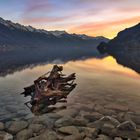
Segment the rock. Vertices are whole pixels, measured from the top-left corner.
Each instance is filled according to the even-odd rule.
[[[49,118],[48,116],[44,115],[40,116],[36,116],[30,119],[29,122],[31,124],[40,124],[44,125],[48,128],[53,128],[54,126],[55,118],[54,120]]]
[[[91,127],[101,129],[102,128],[104,124],[109,124],[114,126],[115,127],[116,127],[120,124],[118,120],[109,116],[104,116],[106,117],[103,117],[99,120],[96,121],[92,123],[87,124],[88,127]]]
[[[128,107],[126,106],[121,105],[117,104],[109,104],[105,106],[105,108],[114,110],[121,111],[123,112],[128,111]]]
[[[136,129],[136,131],[139,138],[140,136],[140,129]]]
[[[93,140],[91,138],[87,137],[85,137],[84,140]]]
[[[41,134],[41,135],[28,139],[31,140],[58,140],[58,136],[57,136],[56,132],[49,130],[44,130],[46,131]]]
[[[103,117],[103,115],[97,112],[94,112],[88,115],[84,115],[83,117],[91,122],[95,121]]]
[[[64,126],[66,127],[62,127],[57,130],[62,133],[72,135],[80,133],[79,132],[79,130],[74,126]]]
[[[117,130],[115,129],[111,131],[113,132],[109,133],[114,137],[120,137],[126,139],[137,139],[138,137],[137,132],[135,131],[121,130]]]
[[[57,114],[63,116],[67,116],[74,117],[78,114],[78,110],[74,109],[65,109],[67,110],[62,110],[56,113]]]
[[[115,137],[114,140],[124,140],[120,137]]]
[[[0,131],[0,140],[13,140],[13,136],[10,134],[6,132],[2,131]]]
[[[56,132],[50,130],[46,130],[43,134],[40,135],[40,140],[46,140],[47,137],[47,140],[58,140],[58,138]]]
[[[109,136],[114,137],[119,137],[126,138],[135,139],[137,138],[137,134],[135,125],[131,122],[126,121],[126,122],[119,124],[116,128],[113,124],[109,124],[105,123],[106,124],[102,125],[101,129],[101,133],[103,133]]]
[[[28,123],[25,121],[14,121],[10,122],[7,126],[8,127],[7,130],[9,133],[14,134],[15,134],[20,131],[24,129],[28,126]]]
[[[140,115],[132,115],[131,118],[132,121],[138,125],[140,125]]]
[[[118,131],[119,130],[123,130],[128,131],[126,130],[131,131],[135,131],[136,129],[136,124],[133,124],[135,123],[128,121],[126,121],[117,126]]]
[[[107,109],[102,109],[98,111],[100,113],[104,115],[105,116],[109,116],[116,115],[116,114],[115,110]]]
[[[94,103],[90,104],[91,105],[87,104],[83,104],[79,103],[81,104],[75,104],[74,107],[75,109],[80,111],[81,113],[81,109],[83,111],[89,112],[93,111],[94,105]]]
[[[108,116],[104,116],[106,117],[102,117],[99,121],[103,124],[108,123],[106,124],[111,124],[116,127],[117,126],[121,123],[116,119],[112,117]]]
[[[92,138],[96,137],[98,134],[98,130],[95,128],[83,127],[79,127],[79,131],[85,134],[85,136]]]
[[[75,118],[73,121],[73,125],[78,126],[86,126],[88,122],[88,120],[81,118]]]
[[[104,134],[110,135],[110,134],[115,127],[113,126],[115,125],[109,124],[104,124],[101,129],[101,132]]]
[[[33,132],[34,133],[38,133],[43,129],[45,129],[45,126],[41,124],[30,124],[29,126],[29,130],[30,128]]]
[[[55,122],[55,127],[60,127],[73,125],[74,119],[71,117],[66,116],[64,117],[63,117],[59,119]]]
[[[88,115],[91,113],[86,111],[81,110],[79,113],[80,118],[81,117],[85,117],[83,116]]]
[[[51,119],[56,120],[61,118],[62,116],[58,114],[54,113],[48,113],[47,116]]]
[[[99,111],[104,109],[104,107],[98,104],[96,106],[95,104],[94,110],[98,112],[99,112]]]
[[[79,133],[79,134],[72,135],[64,137],[64,140],[83,140],[85,135],[83,133]]]
[[[25,129],[17,133],[16,138],[16,140],[26,140],[32,137],[33,135],[33,131],[30,129]]]
[[[27,140],[41,140],[40,137],[41,136],[35,136],[37,137],[33,137]]]
[[[102,134],[100,134],[96,140],[114,140],[112,138]]]
[[[4,130],[5,126],[4,128],[4,123],[0,122],[0,131],[3,130]]]

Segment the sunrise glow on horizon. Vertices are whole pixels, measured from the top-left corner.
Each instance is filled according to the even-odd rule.
[[[118,32],[124,29],[135,25],[140,22],[140,0],[84,0],[30,0],[2,0],[0,3],[0,9],[1,17],[5,19],[25,25],[30,25],[37,28],[49,30],[65,30],[70,33],[85,34],[92,36],[104,36],[108,38],[112,38],[116,36]]]

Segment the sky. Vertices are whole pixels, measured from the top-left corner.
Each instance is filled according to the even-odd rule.
[[[28,25],[41,29],[52,30],[64,30],[70,33],[85,34],[92,36],[104,36],[110,38],[114,38],[118,32],[124,29],[135,25],[140,22],[140,0],[0,0],[0,17],[8,20],[12,20],[13,22],[17,22],[21,24]]]

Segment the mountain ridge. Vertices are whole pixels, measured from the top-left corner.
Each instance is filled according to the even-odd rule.
[[[30,26],[26,27],[21,25],[1,18],[0,21],[0,73],[5,73],[8,71],[14,71],[12,70],[23,68],[24,66],[28,66],[40,63],[51,62],[58,59],[63,61],[64,62],[72,60],[76,60],[86,58],[95,57],[99,57],[101,56],[97,50],[97,45],[102,41],[108,42],[107,41],[109,40],[103,37],[89,37],[85,35],[69,34],[67,32],[63,31],[48,31],[44,30],[36,29]]]
[[[138,24],[132,27],[126,29],[118,33],[117,37],[116,37],[108,42],[108,43],[103,42],[98,45],[100,46],[97,47],[100,53],[104,54],[106,53],[113,56],[117,61],[118,63],[123,65],[124,66],[131,68],[137,72],[140,73],[140,23],[138,23]]]
[[[50,31],[43,29],[37,29],[29,25],[27,26],[17,23],[15,23],[9,20],[4,20],[4,19],[0,17],[0,24],[2,24],[14,30],[18,29],[21,30],[30,32],[43,33],[47,34],[48,35],[53,35],[57,37],[62,35],[63,34],[75,35],[74,36],[76,35],[81,38],[84,39],[102,39],[100,38],[104,39],[108,39],[102,36],[99,36],[95,37],[89,36],[85,34],[74,34],[76,33],[70,34],[64,30],[60,31],[58,30]]]

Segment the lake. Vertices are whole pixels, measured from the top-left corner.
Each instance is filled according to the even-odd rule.
[[[64,74],[70,74],[75,72],[77,78],[76,80],[77,86],[68,97],[68,101],[67,105],[71,108],[79,106],[81,104],[87,106],[95,107],[95,105],[99,107],[103,107],[111,109],[111,107],[117,105],[120,107],[127,107],[129,110],[129,112],[135,112],[136,114],[140,114],[140,106],[139,108],[140,100],[140,75],[134,71],[128,68],[122,66],[116,63],[115,59],[109,56],[102,59],[91,58],[84,60],[70,61],[64,64],[59,61],[54,61],[54,63],[58,63],[64,66]],[[35,79],[46,72],[51,70],[53,64],[41,64],[36,66],[27,68],[23,70],[15,72],[4,77],[0,77],[0,103],[1,107],[0,112],[0,121],[6,121],[12,119],[27,118],[33,115],[30,111],[24,104],[30,98],[25,98],[19,94],[23,92],[23,88],[32,84]]]

